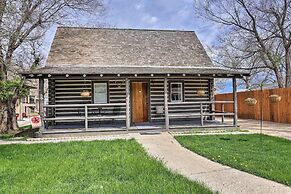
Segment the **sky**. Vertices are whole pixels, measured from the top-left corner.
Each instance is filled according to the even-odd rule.
[[[218,32],[217,27],[209,22],[204,21],[196,17],[194,11],[194,0],[108,0],[107,7],[108,5],[108,13],[105,17],[109,24],[113,25],[114,27],[125,28],[167,29],[190,30],[195,30],[203,44],[210,44],[215,41]]]
[[[81,24],[90,26],[99,23],[106,23],[109,27],[124,28],[131,28],[154,29],[164,29],[187,30],[194,30],[205,47],[215,43],[219,30],[218,26],[195,16],[194,7],[194,0],[105,0],[105,5],[106,11],[104,15],[98,19],[95,17],[79,17],[75,19]],[[49,31],[47,39],[49,47],[52,41],[56,28],[54,27]]]
[[[194,0],[105,0],[105,6],[106,10],[105,14],[97,19],[94,17],[79,17],[75,19],[84,26],[96,25],[98,23],[104,23],[110,27],[123,28],[159,29],[184,30],[191,30],[195,31],[198,37],[206,49],[217,41],[217,37],[220,30],[219,26],[196,16],[195,17],[194,4]],[[48,31],[46,39],[47,43],[45,49],[47,54],[57,27],[54,27]],[[231,90],[230,84],[227,84],[223,92],[226,92]]]

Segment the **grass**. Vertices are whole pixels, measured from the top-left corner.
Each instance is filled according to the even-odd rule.
[[[0,193],[212,193],[207,188],[180,175],[171,172],[164,167],[162,163],[148,156],[140,145],[135,140],[117,140],[113,141],[75,142],[60,143],[21,145],[0,145]]]
[[[237,131],[241,132],[249,132],[249,130],[243,129],[241,129]]]
[[[235,132],[248,132],[247,130],[243,131],[241,131],[236,128],[226,128],[228,129],[222,128],[216,128],[211,129],[211,128],[207,130],[199,128],[193,128],[190,130],[182,131],[178,131],[172,132],[172,134],[177,135],[182,134],[183,136],[183,134],[187,135],[196,134],[205,134],[209,133],[210,134],[214,133],[218,133]]]
[[[282,183],[291,187],[291,141],[286,139],[262,135],[262,141],[260,141],[260,134],[248,134],[246,135],[216,135],[194,136],[176,136],[176,138],[182,145],[190,150],[199,154],[212,160],[232,167],[244,171]]]
[[[0,134],[0,140],[8,140],[14,137],[14,135],[8,134]]]
[[[27,139],[27,136],[16,137],[12,134],[0,134],[0,140],[7,141],[22,141]]]

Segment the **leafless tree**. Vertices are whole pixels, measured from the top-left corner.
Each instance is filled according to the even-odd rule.
[[[291,87],[291,12],[291,0],[259,0],[255,1],[249,0],[195,0],[195,8],[197,15],[201,16],[211,21],[222,25],[224,33],[219,46],[216,48],[220,51],[217,58],[219,62],[226,66],[233,68],[249,70],[251,74],[256,75],[267,72],[271,72],[280,88],[287,87]]]
[[[43,37],[44,33],[50,26],[59,22],[69,22],[72,17],[77,16],[79,17],[83,14],[101,14],[104,10],[104,5],[102,0],[0,0],[0,81],[5,84],[10,79],[8,75],[9,71],[14,67],[23,65],[24,60],[26,60],[23,51],[27,48],[31,48],[31,43],[36,41]],[[0,121],[0,131],[7,131],[16,128],[15,113],[15,104],[19,96],[13,95],[11,98],[0,101],[0,110],[1,114]],[[17,88],[14,88],[15,94],[18,94]]]

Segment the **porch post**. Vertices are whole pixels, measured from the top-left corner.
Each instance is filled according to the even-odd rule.
[[[165,120],[165,124],[166,130],[169,130],[169,120],[168,105],[168,89],[167,78],[164,78],[164,104]]]
[[[88,127],[88,107],[86,104],[84,108],[85,108],[85,131],[87,131]]]
[[[130,127],[130,82],[128,78],[127,77],[125,81],[126,83],[126,130],[128,131]]]
[[[44,114],[44,80],[43,78],[39,78],[39,114],[41,118],[41,127],[39,129],[39,136],[42,136],[44,128],[44,120],[43,122]]]
[[[213,79],[209,79],[209,85],[208,83],[209,87],[208,89],[209,95],[209,100],[210,102],[214,102],[215,101],[214,86],[214,77]],[[215,113],[215,103],[210,103],[212,104],[209,104],[210,113]],[[215,120],[215,115],[213,115],[209,117],[210,119],[211,120]]]
[[[234,115],[233,124],[236,128],[237,127],[238,113],[237,98],[237,84],[236,79],[237,78],[233,77],[233,101],[234,101],[233,105]]]
[[[200,123],[202,127],[204,125],[203,118],[204,120],[203,115],[203,105],[204,104],[200,103]]]

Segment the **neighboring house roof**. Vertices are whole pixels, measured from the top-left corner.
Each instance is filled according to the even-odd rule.
[[[58,27],[45,67],[31,71],[31,73],[58,74],[62,74],[66,73],[71,74],[96,74],[100,73],[105,74],[117,73],[124,74],[128,74],[137,73],[142,74],[153,73],[157,74],[164,73],[185,73],[194,74],[199,73],[206,74],[218,73],[241,74],[241,72],[215,67],[206,53],[201,43],[193,31],[159,30],[127,29],[99,28]]]

